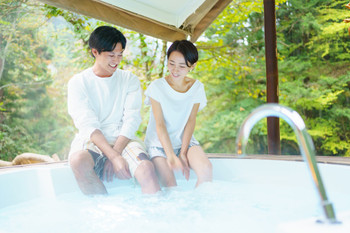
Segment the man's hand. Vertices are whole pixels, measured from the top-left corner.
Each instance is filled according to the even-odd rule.
[[[110,160],[107,159],[104,166],[103,173],[103,180],[108,182],[112,182],[114,177],[116,176],[114,172],[113,165]]]
[[[112,148],[100,130],[96,129],[91,135],[90,138],[93,143],[106,155],[109,160],[107,164],[104,168],[104,178],[109,179],[113,176],[111,174],[109,162],[112,164],[115,175],[120,179],[130,179],[131,177],[128,164],[125,159],[121,156],[121,152],[129,141],[129,139],[125,137],[121,136],[117,138],[116,144]],[[107,174],[107,178],[106,177]]]
[[[122,179],[128,179],[132,178],[129,168],[128,164],[124,158],[120,155],[116,156],[111,160],[111,162],[113,165],[114,173],[116,174],[117,178]]]

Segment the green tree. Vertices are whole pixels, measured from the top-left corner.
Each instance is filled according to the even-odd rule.
[[[64,98],[55,98],[58,91],[53,86],[55,82],[52,73],[52,60],[55,55],[53,47],[50,47],[52,40],[44,33],[48,26],[42,7],[42,3],[22,0],[24,1],[7,1],[1,4],[1,12],[5,12],[1,16],[0,24],[1,46],[2,73],[0,84],[0,159],[7,160],[11,160],[17,155],[26,152],[30,152],[49,155],[55,153],[62,153],[64,147],[66,142],[64,138],[68,135],[69,128],[63,116],[59,114],[58,106]]]
[[[349,117],[348,113],[349,99],[349,73],[347,67],[348,45],[345,25],[341,22],[344,18],[345,1],[323,1],[319,0],[307,1],[290,0],[286,2],[282,1],[278,2],[277,13],[277,40],[279,64],[279,79],[280,103],[296,110],[302,115],[313,138],[318,155],[349,155]],[[235,139],[238,128],[247,114],[255,107],[266,102],[265,92],[266,84],[265,78],[264,41],[262,3],[250,1],[235,1],[224,11],[206,32],[202,41],[196,43],[201,50],[201,61],[195,76],[204,82],[207,90],[208,106],[199,116],[197,135],[207,152],[223,152],[230,153],[235,152]],[[261,121],[253,130],[251,136],[251,142],[248,146],[249,153],[267,153],[266,132],[266,121]],[[292,128],[282,120],[281,127],[282,154],[300,154]],[[333,47],[337,49],[324,49]]]
[[[350,92],[348,87],[350,75],[348,68],[349,47],[346,26],[342,21],[345,17],[345,5],[347,1],[325,1],[317,0],[302,2],[294,0],[281,5],[278,15],[280,19],[279,36],[280,41],[279,50],[283,59],[279,66],[281,81],[280,90],[282,103],[293,108],[302,114],[315,143],[317,154],[322,155],[342,155],[349,156],[350,150],[349,126],[350,118],[348,109]],[[294,150],[294,154],[298,151],[295,140],[287,130],[283,129],[282,139]]]
[[[265,65],[264,61],[263,14],[262,15],[263,7],[262,1],[233,1],[213,23],[204,34],[203,39],[196,43],[200,51],[200,62],[196,69],[195,77],[204,82],[208,101],[208,105],[204,111],[199,115],[197,136],[207,152],[218,152],[235,153],[235,141],[238,129],[246,116],[256,107],[265,102],[265,94],[266,84],[264,71]],[[251,152],[257,153],[258,152],[265,153],[266,141],[264,137],[266,133],[261,131],[263,127],[261,124],[254,128],[251,138],[255,142],[253,146],[248,146]]]

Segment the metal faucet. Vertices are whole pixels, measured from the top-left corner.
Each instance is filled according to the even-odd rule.
[[[332,203],[328,200],[325,188],[322,181],[317,164],[315,157],[315,150],[313,142],[310,136],[307,132],[305,124],[303,120],[299,114],[295,111],[287,107],[282,106],[278,104],[265,104],[255,109],[245,120],[241,126],[238,134],[236,143],[237,147],[237,153],[241,155],[245,155],[245,151],[249,136],[251,130],[256,123],[260,120],[265,117],[278,117],[284,119],[293,129],[296,135],[297,139],[299,143],[299,147],[304,160],[307,164],[321,201],[322,208],[325,216],[326,222],[331,223],[339,223],[336,218]]]

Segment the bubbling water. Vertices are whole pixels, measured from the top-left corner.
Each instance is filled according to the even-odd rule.
[[[110,195],[104,196],[87,197],[79,193],[64,194],[51,199],[45,199],[35,200],[9,207],[0,210],[0,232],[31,233],[64,233],[71,232],[78,233],[113,232],[132,233],[165,232],[170,233],[199,232],[203,233],[214,232],[249,232],[272,233],[279,223],[301,219],[320,216],[321,212],[318,207],[313,188],[307,191],[303,188],[283,186],[276,187],[272,184],[243,183],[238,180],[228,181],[215,181],[211,183],[206,183],[193,190],[195,180],[186,181],[180,180],[177,187],[165,190],[155,195],[142,195],[140,187],[131,185],[118,187],[109,190]]]

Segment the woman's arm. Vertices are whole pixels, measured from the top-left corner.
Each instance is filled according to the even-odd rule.
[[[181,163],[175,154],[169,137],[164,119],[162,109],[160,103],[155,100],[151,98],[150,99],[151,105],[152,107],[152,111],[155,119],[156,125],[156,129],[158,137],[166,154],[169,165],[172,169],[179,169],[183,170],[183,167]]]
[[[200,105],[199,103],[195,103],[193,107],[188,120],[185,127],[182,140],[181,154],[187,154],[188,147],[192,136],[195,128],[196,120],[197,113]]]
[[[191,139],[195,128],[196,120],[197,113],[200,105],[199,103],[195,103],[193,107],[188,120],[185,127],[182,139],[182,144],[180,154],[179,156],[180,158],[183,162],[185,166],[184,173],[186,179],[188,180],[189,178],[189,165],[187,157],[187,153],[190,142]]]

